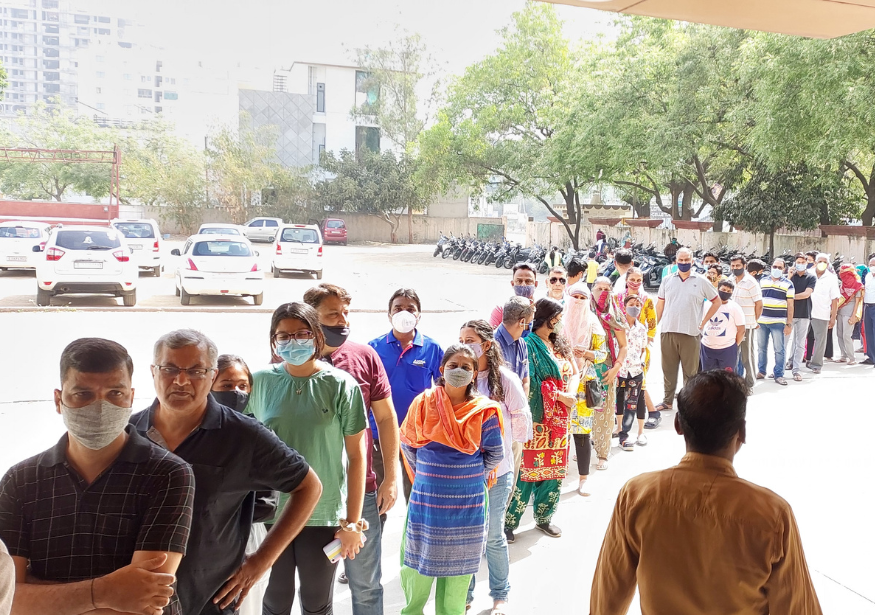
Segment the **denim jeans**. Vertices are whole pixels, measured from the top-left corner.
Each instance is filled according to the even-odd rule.
[[[768,374],[767,365],[769,338],[771,338],[774,347],[775,355],[775,362],[774,375],[775,379],[783,377],[785,364],[784,339],[784,329],[785,325],[782,323],[775,323],[773,324],[760,324],[759,330],[758,363],[758,372],[762,374]]]
[[[381,551],[382,525],[377,504],[377,491],[365,493],[363,502],[362,517],[369,522],[369,528],[365,533],[367,539],[364,545],[354,559],[348,559],[344,560],[345,569],[352,597],[352,607],[353,615],[383,615],[383,588],[381,584]]]
[[[875,363],[875,304],[865,304],[863,315],[863,331],[865,338],[865,346],[867,358],[871,361]]]
[[[489,577],[490,595],[493,600],[507,600],[510,589],[509,577],[510,565],[508,547],[504,531],[505,525],[505,513],[509,497],[514,484],[514,472],[508,472],[497,478],[497,482],[488,490],[488,500],[489,504],[486,555]],[[476,578],[472,576],[468,591],[468,604],[472,601]]]
[[[806,318],[794,318],[792,331],[789,335],[785,336],[785,354],[788,358],[787,363],[791,363],[792,367],[792,373],[796,374],[800,372],[801,367],[805,353],[810,319]]]

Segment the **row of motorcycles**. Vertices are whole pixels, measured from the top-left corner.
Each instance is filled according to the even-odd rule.
[[[498,268],[511,269],[518,263],[528,263],[540,274],[546,274],[552,263],[560,263],[567,268],[569,262],[574,259],[585,265],[591,253],[599,265],[599,275],[609,276],[614,271],[614,261],[607,255],[619,249],[619,242],[613,238],[599,241],[596,245],[578,250],[571,249],[567,250],[554,246],[548,249],[536,243],[529,248],[503,238],[499,241],[488,241],[470,237],[455,238],[452,234],[448,237],[441,233],[432,256]],[[680,246],[673,240],[664,248],[659,250],[654,243],[648,246],[638,243],[627,247],[632,251],[634,264],[642,270],[645,288],[656,289],[661,283],[664,269],[671,266],[674,254]],[[773,260],[768,252],[762,255],[722,246],[709,251],[717,257],[725,275],[730,275],[730,257],[741,252],[748,260],[761,259],[768,267]],[[708,250],[695,249],[693,259],[693,271],[705,275],[704,255]],[[787,251],[775,258],[782,258],[788,263],[792,262],[793,255]],[[840,254],[835,259],[834,267],[837,269],[843,258]]]

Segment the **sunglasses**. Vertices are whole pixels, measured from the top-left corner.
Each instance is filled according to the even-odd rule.
[[[556,277],[551,277],[548,281],[552,284],[560,283],[565,285],[567,281],[566,278]]]

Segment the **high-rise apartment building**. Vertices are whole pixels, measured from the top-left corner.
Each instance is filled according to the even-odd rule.
[[[73,2],[69,0],[0,0],[0,58],[7,72],[8,83],[0,107],[0,115],[9,116],[24,112],[40,101],[51,105],[57,102],[73,109],[78,108],[78,51],[89,47],[99,41],[120,49],[131,48],[133,22],[114,13],[113,4],[88,0]]]

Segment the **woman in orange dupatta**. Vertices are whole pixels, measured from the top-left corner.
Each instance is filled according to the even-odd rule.
[[[503,458],[502,417],[499,405],[487,397],[476,395],[477,357],[469,347],[457,343],[446,350],[440,369],[442,377],[436,386],[418,396],[413,402],[401,427],[401,446],[408,472],[412,474],[412,488],[402,549],[401,582],[407,602],[400,615],[422,615],[436,578],[436,615],[461,615],[465,612],[467,593],[471,577],[479,568],[487,537],[486,493],[488,478]]]

